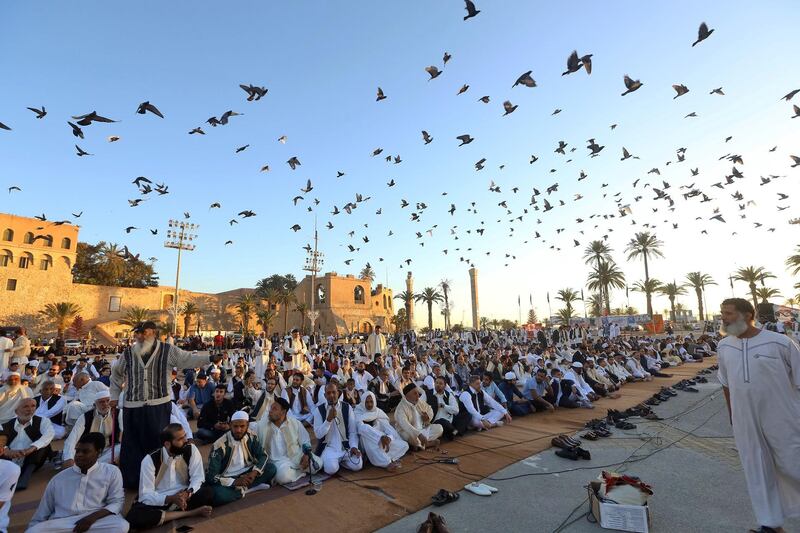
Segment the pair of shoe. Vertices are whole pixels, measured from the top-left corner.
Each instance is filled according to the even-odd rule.
[[[661,389],[661,394],[672,397],[677,396],[677,392],[676,392],[670,388],[665,387]]]
[[[565,435],[559,435],[551,440],[551,446],[564,449],[569,449],[577,447],[581,445],[581,442],[573,439]]]
[[[601,437],[597,433],[593,431],[589,431],[580,436],[582,437],[580,438],[586,439],[591,441],[595,441],[599,439]]]
[[[559,449],[555,451],[555,454],[560,457],[576,461],[579,459],[591,460],[591,456],[589,451],[582,448],[578,446],[573,448],[563,449]]]
[[[708,379],[705,377],[701,377],[703,376],[696,378],[698,383],[708,383]]]
[[[428,517],[418,528],[417,533],[450,533],[450,531],[443,516],[437,514],[430,511]]]
[[[457,493],[448,491],[444,489],[440,489],[437,494],[431,497],[433,505],[437,506],[441,506],[450,503],[459,499],[460,495]]]
[[[607,414],[607,419],[606,417],[607,422],[613,424],[621,420],[628,418],[627,414],[614,409],[608,409]]]
[[[660,405],[661,401],[652,397],[645,401],[645,404],[652,406]]]
[[[625,430],[629,430],[637,428],[636,427],[636,425],[625,421],[620,421],[616,423],[615,427],[619,429]]]
[[[472,482],[466,485],[465,485],[464,489],[469,491],[476,495],[485,496],[490,496],[498,491],[500,489],[481,483]]]

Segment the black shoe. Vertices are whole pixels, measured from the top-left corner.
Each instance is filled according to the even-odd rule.
[[[617,423],[615,427],[619,428],[617,429],[628,430],[635,429],[637,425],[627,422],[622,421]]]
[[[556,450],[555,454],[560,457],[567,459],[570,459],[576,461],[579,459],[579,455],[576,449],[560,449]]]
[[[696,393],[700,391],[697,388],[689,386],[688,388],[687,386],[685,390],[689,392],[694,392]]]
[[[580,447],[578,447],[574,449],[574,450],[578,455],[581,459],[590,460],[591,460],[591,455],[589,451],[584,449]]]
[[[661,402],[658,400],[653,398],[649,398],[649,399],[645,401],[646,404],[651,406],[660,405]]]
[[[700,383],[708,383],[708,379],[704,377],[699,377],[698,379],[697,377],[697,382]]]

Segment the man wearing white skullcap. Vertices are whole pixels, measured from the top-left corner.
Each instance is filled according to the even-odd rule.
[[[64,461],[63,468],[71,467],[74,463],[75,447],[82,435],[94,432],[100,432],[106,439],[106,446],[97,461],[103,463],[112,463],[112,457],[116,463],[119,459],[122,430],[122,417],[117,416],[116,409],[111,407],[110,398],[110,393],[107,389],[96,393],[94,408],[78,417],[73,428],[64,443],[63,456]]]
[[[0,390],[0,424],[3,424],[16,417],[16,407],[20,400],[24,398],[28,398],[32,396],[29,388],[25,387],[20,384],[20,374],[15,371],[7,374],[5,385]]]

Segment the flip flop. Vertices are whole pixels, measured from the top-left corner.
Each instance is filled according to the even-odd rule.
[[[473,493],[480,496],[491,496],[493,492],[483,485],[473,482],[466,485],[464,489]]]
[[[488,485],[484,483],[481,483],[480,486],[487,488],[492,494],[496,493],[500,490],[496,488]]]

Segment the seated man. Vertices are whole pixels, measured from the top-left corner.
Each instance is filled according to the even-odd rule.
[[[187,442],[186,433],[180,424],[171,423],[161,431],[160,439],[163,443],[162,447],[144,457],[141,468],[138,497],[125,517],[134,529],[139,530],[154,528],[170,521],[193,516],[210,516],[213,492],[211,488],[203,485],[205,476],[202,457],[199,451],[194,445]]]
[[[286,388],[282,393],[282,397],[287,400],[290,406],[289,415],[301,421],[302,423],[310,425],[314,421],[314,416],[312,410],[315,404],[310,393],[307,388],[302,385],[305,377],[301,372],[295,372],[292,376],[291,386]]]
[[[511,418],[503,406],[482,390],[481,385],[481,378],[477,375],[471,375],[469,381],[469,385],[465,391],[461,393],[459,397],[460,405],[459,417],[466,419],[468,427],[480,431],[503,425],[504,422],[510,422]]]
[[[215,386],[210,385],[207,374],[201,371],[195,377],[194,382],[189,389],[186,400],[187,406],[187,419],[192,420],[199,416],[203,405],[211,401],[214,396]]]
[[[214,442],[226,433],[230,428],[229,422],[231,417],[235,411],[233,401],[225,397],[227,390],[226,386],[221,384],[216,386],[214,393],[213,400],[205,403],[200,413],[198,420],[198,427],[195,437],[207,443]]]
[[[95,400],[99,393],[109,391],[108,387],[98,381],[92,381],[88,373],[75,373],[72,379],[72,386],[65,395],[65,399],[68,403],[64,411],[65,425],[70,428],[74,425],[79,417],[93,408]]]
[[[35,414],[40,417],[49,419],[53,427],[55,440],[63,439],[65,435],[65,429],[63,425],[63,412],[65,405],[65,401],[63,397],[56,393],[55,382],[47,380],[41,384],[41,394],[34,397],[37,407]]]
[[[386,368],[381,368],[378,377],[371,382],[368,389],[375,394],[377,407],[385,412],[389,412],[393,410],[399,402],[401,398],[401,394],[391,382],[389,370]]]
[[[21,473],[17,486],[17,490],[22,490],[26,488],[32,474],[43,466],[45,462],[52,454],[51,443],[55,434],[49,419],[35,416],[36,404],[32,398],[24,398],[17,404],[16,417],[2,425],[2,430],[8,437],[8,443],[1,458],[11,460],[21,468]]]
[[[20,469],[18,465],[11,461],[0,460],[0,532],[5,533],[7,532],[9,521],[9,511],[11,506],[11,502],[20,473]],[[0,456],[4,455],[6,446],[10,437],[0,428]]]
[[[271,403],[269,412],[256,423],[255,431],[269,460],[276,467],[275,482],[279,484],[287,484],[298,480],[310,471],[315,474],[321,467],[321,460],[317,457],[311,457],[311,444],[308,432],[299,420],[288,415],[289,405],[286,399],[278,397]]]
[[[555,411],[556,398],[545,368],[539,367],[536,370],[532,378],[527,381],[523,390],[523,395],[530,399],[535,411]]]
[[[76,445],[74,466],[58,473],[49,482],[41,499],[37,510],[30,522],[26,533],[81,532],[89,530],[93,532],[124,533],[129,530],[129,523],[120,516],[125,498],[120,469],[113,465],[98,462],[98,458],[103,450],[105,439],[103,435],[96,433],[87,433],[81,437]]]
[[[263,418],[267,417],[272,404],[277,398],[281,397],[277,384],[277,379],[273,377],[266,380],[266,390],[258,390],[261,394],[254,404],[250,412],[251,421],[259,421]]]
[[[534,411],[530,401],[519,391],[516,384],[517,378],[516,373],[512,372],[507,372],[504,377],[504,380],[497,386],[502,394],[507,400],[506,406],[511,415],[516,416],[523,416],[529,414]]]
[[[484,372],[481,381],[481,388],[486,395],[491,397],[505,409],[507,409],[507,399],[494,381],[492,372]],[[501,379],[505,375],[501,374]]]
[[[415,450],[421,450],[438,447],[439,439],[443,432],[442,426],[436,423],[431,423],[433,419],[433,412],[430,405],[426,402],[421,400],[420,389],[413,383],[408,383],[403,390],[404,396],[395,410],[395,423],[399,434]]]
[[[275,466],[269,463],[263,447],[257,436],[249,430],[249,415],[242,411],[236,411],[231,418],[230,429],[214,443],[209,458],[206,473],[206,482],[213,490],[212,505],[216,507],[241,499],[249,491],[266,489],[275,476],[276,470]]]
[[[334,475],[342,465],[349,470],[358,471],[363,467],[363,462],[359,448],[359,438],[355,416],[351,407],[340,399],[338,387],[335,382],[329,382],[325,388],[325,402],[318,404],[314,410],[314,429],[315,435],[318,440],[316,454],[321,457],[325,474]]]
[[[360,405],[356,408],[355,412],[361,444],[371,464],[377,467],[385,468],[390,472],[396,472],[401,466],[399,460],[408,451],[409,445],[397,432],[392,426],[386,413],[377,408],[374,394],[366,391]]]
[[[17,405],[22,399],[32,397],[28,387],[24,387],[21,383],[21,375],[17,372],[10,372],[7,377],[4,385],[0,389],[0,424],[3,424],[15,418],[15,413]]]
[[[453,424],[454,417],[459,411],[457,395],[448,389],[446,377],[442,376],[438,376],[434,381],[433,386],[433,390],[426,390],[426,400],[431,409],[433,423],[441,426],[443,430],[443,436],[448,440],[452,441],[459,432]]]
[[[91,433],[99,433],[105,438],[104,451],[100,454],[98,461],[104,463],[111,463],[119,460],[122,426],[122,416],[114,416],[110,401],[110,395],[108,391],[100,393],[94,403],[95,407],[78,418],[72,430],[64,443],[62,468],[70,468],[74,463],[74,455],[76,451],[76,446],[82,436]]]

